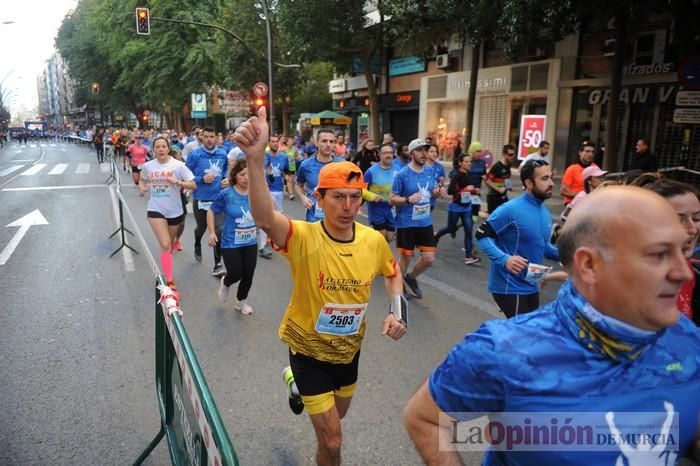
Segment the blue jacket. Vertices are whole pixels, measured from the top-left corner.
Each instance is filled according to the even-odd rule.
[[[655,332],[641,330],[596,311],[567,280],[562,286],[555,301],[536,311],[505,320],[489,320],[454,347],[430,377],[428,387],[432,398],[442,411],[462,420],[473,419],[486,412],[490,422],[502,422],[519,427],[522,435],[518,441],[516,431],[510,438],[517,441],[510,452],[491,448],[483,459],[483,465],[671,465],[688,450],[698,429],[700,407],[700,330],[683,315],[674,326]],[[615,440],[630,435],[655,435],[662,444],[661,452],[651,452],[636,461],[624,461],[627,455]],[[524,417],[531,419],[530,434],[526,434]],[[664,420],[673,419],[675,425],[663,426]],[[459,441],[465,444],[466,434],[461,434]],[[633,443],[630,450],[644,450]],[[536,433],[535,426],[548,427]]]
[[[526,192],[520,196],[503,204],[491,214],[486,222],[495,234],[495,238],[489,236],[481,237],[477,231],[477,243],[490,259],[491,263],[488,280],[488,289],[490,293],[513,295],[522,295],[538,293],[538,286],[525,280],[527,268],[515,276],[505,268],[507,258],[516,255],[526,258],[530,263],[541,264],[545,257],[552,260],[559,260],[558,250],[550,243],[551,231],[551,215],[548,209],[543,205],[543,201]],[[478,227],[482,231],[485,225]]]
[[[193,193],[193,199],[200,201],[213,201],[218,195],[221,188],[221,183],[224,178],[228,176],[228,163],[227,154],[223,149],[217,148],[209,150],[202,146],[192,152],[187,159],[186,166],[191,170],[195,177],[195,181],[197,186]],[[211,183],[204,183],[203,176],[210,173],[215,174],[215,181]]]

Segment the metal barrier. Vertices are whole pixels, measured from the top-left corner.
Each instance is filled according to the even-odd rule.
[[[166,285],[163,277],[159,275],[156,285],[156,303],[155,307],[156,321],[156,386],[161,418],[160,430],[135,462],[134,465],[140,465],[166,434],[172,464],[180,464],[226,466],[239,464],[236,454],[183,326],[179,309],[171,291]]]
[[[124,245],[135,252],[125,241],[124,231],[134,235],[143,248],[144,255],[156,279],[155,296],[155,341],[156,391],[161,420],[159,431],[133,464],[140,465],[165,436],[167,440],[171,461],[175,465],[196,465],[235,466],[239,464],[234,448],[221,418],[182,321],[182,313],[172,291],[167,285],[121,192],[120,174],[115,160],[111,157],[112,172],[107,184],[115,183],[108,188],[118,195],[120,228],[109,237],[121,231],[121,245],[110,257],[114,256]],[[125,213],[134,228],[135,234],[124,227]]]
[[[670,178],[688,183],[700,188],[700,172],[695,170],[690,169],[683,166],[676,166],[674,167],[669,167],[661,168],[657,171]],[[604,178],[612,180],[629,181],[644,173],[640,170],[630,170],[625,172],[611,172],[606,174]]]

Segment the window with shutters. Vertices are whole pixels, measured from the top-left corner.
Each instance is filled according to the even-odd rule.
[[[504,139],[508,113],[508,95],[496,96],[481,97],[479,101],[479,117],[478,140],[481,142],[484,149],[488,149],[494,154],[496,158],[500,155],[500,149],[505,143]]]

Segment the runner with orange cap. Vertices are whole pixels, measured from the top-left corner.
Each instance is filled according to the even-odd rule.
[[[406,305],[402,298],[403,282],[396,263],[388,244],[380,233],[355,221],[362,202],[362,190],[366,188],[361,171],[356,165],[344,161],[326,164],[321,170],[314,195],[325,215],[321,221],[312,223],[290,219],[275,210],[265,177],[264,152],[268,139],[268,127],[265,108],[261,107],[257,116],[250,119],[236,130],[235,140],[246,154],[248,165],[250,207],[256,225],[267,233],[278,251],[289,260],[293,284],[292,297],[280,324],[279,337],[289,348],[290,366],[283,373],[288,386],[292,410],[298,414],[306,407],[318,438],[317,464],[340,464],[341,438],[340,420],[347,413],[356,385],[360,347],[366,328],[365,318],[373,281],[378,274],[384,276],[387,293],[390,298],[390,312],[383,321],[382,334],[398,340],[406,333]]]

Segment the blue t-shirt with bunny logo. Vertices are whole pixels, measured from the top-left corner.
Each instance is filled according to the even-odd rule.
[[[422,194],[419,202],[395,207],[397,208],[396,223],[397,228],[423,227],[433,225],[430,209],[432,194],[435,187],[435,177],[434,170],[427,165],[423,165],[423,172],[418,172],[414,171],[410,164],[402,168],[396,176],[393,183],[392,189],[392,193],[401,197],[408,197],[418,192]]]
[[[238,248],[257,244],[256,227],[250,210],[249,199],[247,195],[239,194],[232,186],[220,191],[210,208],[215,214],[225,212],[225,220],[221,232],[221,236],[220,240],[221,248]]]
[[[285,172],[289,171],[289,160],[285,153],[280,152],[274,155],[266,152],[265,157],[264,165],[270,191],[273,192],[284,192],[284,176]]]

